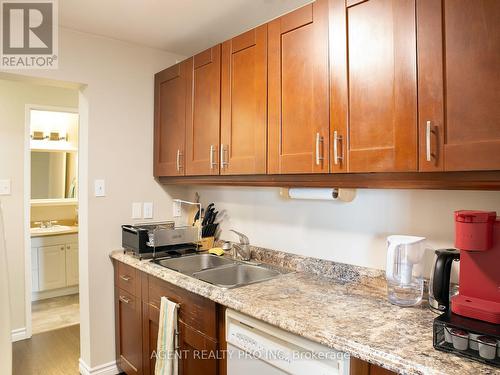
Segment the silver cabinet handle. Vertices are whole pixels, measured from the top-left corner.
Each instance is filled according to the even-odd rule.
[[[229,165],[228,161],[225,161],[225,154],[226,150],[223,144],[221,144],[220,149],[220,164],[222,169],[223,169]]]
[[[431,121],[427,121],[426,124],[426,161],[430,162],[432,157],[431,148],[431,134],[433,131]]]
[[[176,351],[180,349],[180,334],[179,329],[175,329],[174,332],[174,350]]]
[[[216,151],[216,147],[214,145],[210,145],[210,169],[214,169],[217,165],[217,162],[215,161],[214,154]]]
[[[176,168],[179,173],[180,170],[180,156],[181,154],[179,149],[177,150],[176,159]]]
[[[119,296],[119,300],[127,304],[131,303],[130,302],[130,299],[127,298],[123,296]]]
[[[126,282],[130,281],[131,277],[129,276],[124,275],[120,275],[120,279],[121,279]]]
[[[339,136],[337,131],[334,131],[333,141],[334,159],[334,164],[337,165],[343,160],[343,156],[339,156],[338,149],[338,145],[339,141],[341,143],[343,138],[340,134]]]
[[[320,148],[321,143],[323,143],[323,138],[320,134],[319,132],[317,133],[316,134],[316,157],[315,159],[316,165],[320,165],[322,160],[323,160],[322,154],[322,150]]]

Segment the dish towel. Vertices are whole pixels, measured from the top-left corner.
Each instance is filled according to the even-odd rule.
[[[3,220],[1,202],[0,203],[0,302],[0,374],[12,374],[12,348],[11,337],[9,291],[8,284],[8,273],[6,249]]]
[[[162,296],[161,301],[157,347],[155,371],[155,375],[178,375],[178,362],[176,352],[177,313],[177,309],[178,305]]]

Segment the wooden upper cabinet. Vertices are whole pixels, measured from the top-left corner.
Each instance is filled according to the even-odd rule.
[[[188,59],[164,70],[155,75],[155,106],[154,149],[154,176],[169,176],[184,175],[184,164],[187,99],[190,94],[190,88],[188,85],[188,78],[192,70],[192,59]]]
[[[348,0],[346,14],[347,19],[348,85],[349,115],[348,119],[349,133],[349,171],[354,172],[400,172],[417,170],[417,100],[415,0]]]
[[[328,0],[317,0],[317,1],[268,23],[268,174],[303,173],[327,173],[329,169],[329,101],[328,62]]]
[[[263,25],[225,42],[222,46],[222,81],[221,104],[221,133],[220,162],[221,174],[266,174],[267,138],[267,25]]]
[[[192,94],[188,98],[187,104],[189,109],[187,113],[186,136],[186,155],[185,159],[186,175],[219,175],[220,114],[220,89],[221,67],[221,44],[193,56],[193,68],[189,78],[189,83],[192,88]]]
[[[419,106],[420,170],[427,171],[500,170],[500,22],[500,2],[496,0],[429,0],[417,2],[417,12],[419,84]]]

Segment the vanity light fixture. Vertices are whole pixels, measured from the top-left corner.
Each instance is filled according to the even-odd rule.
[[[61,136],[59,132],[50,132],[50,134],[48,135],[44,135],[46,134],[42,131],[34,131],[31,135],[31,139],[34,140],[47,140],[47,139],[51,141],[68,141],[68,137],[67,135],[63,136]]]

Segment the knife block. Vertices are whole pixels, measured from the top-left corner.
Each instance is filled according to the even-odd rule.
[[[213,236],[209,237],[203,237],[199,243],[200,247],[199,248],[200,251],[205,251],[210,249],[214,247],[215,239],[216,238]]]

